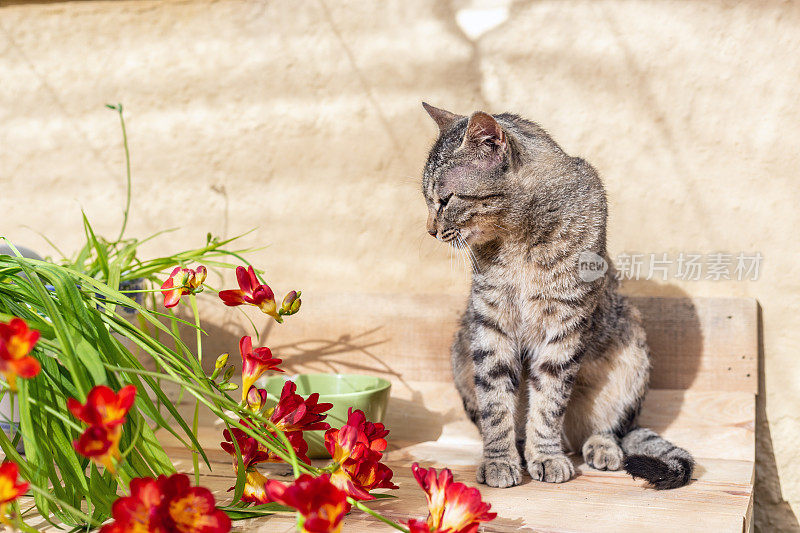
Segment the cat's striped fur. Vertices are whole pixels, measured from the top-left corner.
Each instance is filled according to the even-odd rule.
[[[538,125],[511,114],[490,115],[478,112],[468,118],[424,105],[440,128],[440,135],[431,151],[424,170],[423,191],[429,208],[428,231],[439,239],[467,249],[474,255],[474,271],[469,301],[451,352],[456,387],[462,396],[464,408],[480,430],[484,441],[483,461],[478,470],[478,482],[505,488],[521,483],[523,461],[534,480],[565,482],[574,475],[573,464],[563,451],[581,451],[588,465],[614,471],[624,467],[633,475],[646,478],[655,488],[673,488],[689,483],[694,463],[689,453],[635,424],[649,380],[649,355],[639,313],[618,292],[618,283],[606,251],[606,196],[597,172],[584,160],[568,156]],[[578,259],[582,252],[592,252],[607,262],[609,270],[592,281],[584,281],[579,274]]]

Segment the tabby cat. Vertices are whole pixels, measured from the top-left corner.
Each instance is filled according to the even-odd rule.
[[[467,117],[422,104],[441,130],[424,167],[422,186],[428,210],[427,232],[438,239],[469,251],[474,267],[470,296],[451,354],[454,378],[466,412],[481,431],[484,455],[477,472],[477,481],[498,488],[520,484],[524,465],[534,480],[557,483],[569,481],[575,470],[565,451],[581,451],[588,466],[602,470],[624,470],[662,490],[688,484],[695,464],[690,454],[651,431],[637,426],[637,416],[648,388],[649,354],[639,312],[618,291],[618,282],[606,250],[607,203],[604,188],[595,169],[584,160],[567,155],[539,125],[509,113],[493,115],[478,111]],[[582,275],[578,263],[588,254],[607,268],[593,276]]]

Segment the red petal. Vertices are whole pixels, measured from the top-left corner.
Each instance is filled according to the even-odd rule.
[[[249,292],[251,292],[260,285],[260,281],[259,281],[253,266],[248,266],[248,270]]]
[[[240,340],[239,345],[239,349],[242,356],[243,360],[250,354],[252,353],[252,340],[250,336],[243,336]]]
[[[77,418],[82,421],[89,423],[90,422],[84,419],[83,404],[74,398],[69,398],[67,401],[67,407],[70,412]]]
[[[225,513],[216,509],[214,497],[209,490],[202,487],[180,488],[177,495],[168,494],[169,504],[166,509],[178,531],[190,531],[194,533],[222,533],[230,530],[230,521]],[[177,485],[183,487],[183,481]],[[183,476],[179,474],[170,477]]]
[[[111,529],[112,532],[120,531],[124,532],[128,531],[131,524],[137,524],[149,531],[156,531],[160,525],[158,517],[158,509],[163,499],[163,495],[156,481],[151,478],[136,478],[131,480],[130,485],[131,496],[121,497],[116,500],[112,506],[112,515],[121,529]]]
[[[117,394],[117,399],[119,406],[119,408],[123,410],[127,413],[133,405],[135,401],[137,390],[135,385],[127,385],[121,389]]]
[[[161,287],[162,292],[168,291],[168,290],[173,288],[174,284],[174,281],[172,277],[170,277],[166,280],[165,280]]]
[[[174,290],[164,291],[164,301],[163,303],[164,307],[169,308],[175,307],[179,304],[182,293],[182,289],[172,289]]]
[[[19,376],[23,378],[33,378],[40,372],[41,366],[38,360],[30,356],[26,356],[18,360],[7,361],[10,368]]]
[[[236,274],[237,282],[241,290],[242,291],[247,294],[251,293],[253,288],[250,281],[250,276],[248,270],[240,266],[236,268]]]
[[[287,486],[280,482],[273,480],[268,480],[265,484],[265,489],[269,498],[273,501],[283,504],[283,497],[286,491]]]
[[[244,293],[240,290],[223,290],[218,293],[224,304],[228,306],[237,306],[245,304]]]
[[[18,476],[18,466],[16,463],[9,461],[4,461],[0,467],[0,478],[4,478],[8,480],[12,485],[16,483]]]
[[[112,444],[107,429],[101,426],[89,426],[83,433],[80,438],[74,441],[73,445],[76,451],[87,458],[94,458],[101,457],[107,454]]]
[[[408,521],[408,526],[410,533],[432,533],[426,521],[424,520],[412,519]]]

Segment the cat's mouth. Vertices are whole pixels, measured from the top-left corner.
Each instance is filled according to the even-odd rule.
[[[450,229],[443,232],[442,233],[439,238],[441,242],[445,242],[445,243],[454,241],[459,235],[459,230],[455,229]]]
[[[461,229],[450,229],[445,231],[440,235],[439,240],[444,243],[449,243],[455,247],[459,247],[463,245],[470,245],[476,236],[480,234],[480,231],[468,228],[463,228]]]

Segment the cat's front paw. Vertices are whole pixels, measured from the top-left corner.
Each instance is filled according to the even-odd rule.
[[[571,460],[562,454],[560,455],[539,455],[530,457],[526,457],[528,470],[533,479],[550,483],[562,483],[567,481],[574,476],[574,467]]]
[[[493,487],[505,488],[514,486],[520,484],[522,479],[522,471],[519,458],[508,457],[510,458],[499,458],[485,459],[479,466],[477,470],[477,481]]]

